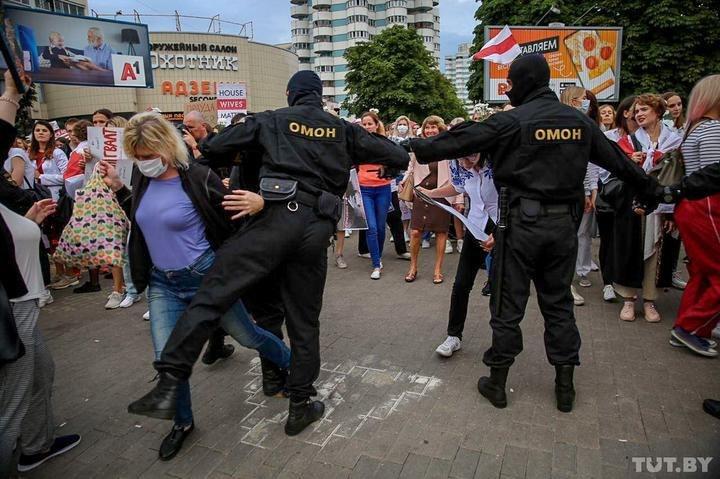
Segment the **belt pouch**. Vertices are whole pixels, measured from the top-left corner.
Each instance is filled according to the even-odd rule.
[[[260,193],[264,200],[270,202],[275,202],[290,201],[296,198],[298,182],[294,180],[271,178],[266,177],[261,179],[259,185],[260,189]]]
[[[537,219],[541,212],[541,204],[539,201],[525,198],[521,198],[520,202],[521,220],[526,223],[535,223]]]
[[[341,217],[342,200],[336,195],[323,191],[318,198],[317,203],[317,212],[318,216],[329,219],[335,223],[339,221]]]

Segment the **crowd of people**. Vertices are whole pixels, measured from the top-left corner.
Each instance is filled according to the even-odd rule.
[[[19,96],[9,75],[0,101],[4,167],[0,198],[3,262],[13,267],[3,271],[0,301],[11,305],[7,311],[16,332],[15,354],[1,357],[0,376],[5,387],[0,392],[0,475],[9,470],[15,448],[19,450],[18,470],[28,470],[80,443],[79,435],[54,436],[51,393],[54,366],[37,323],[40,308],[54,301],[51,291],[73,287],[76,294],[100,292],[100,275],[113,279],[105,309],[129,308],[146,296],[153,349],[157,361],[193,299],[212,287],[222,291],[223,313],[201,303],[197,308],[218,313],[220,327],[209,334],[204,364],[231,356],[234,348],[223,340],[228,334],[243,346],[257,350],[262,360],[264,394],[291,398],[287,433],[294,436],[323,414],[322,402],[308,400],[317,368],[301,345],[318,341],[316,324],[312,335],[301,332],[288,320],[291,348],[285,346],[281,324],[284,317],[320,314],[283,296],[284,305],[273,304],[266,295],[246,293],[249,283],[236,286],[246,294],[235,298],[218,279],[232,265],[223,263],[222,252],[245,225],[275,221],[254,149],[258,145],[245,138],[213,142],[214,130],[198,112],[188,114],[179,129],[156,112],[139,113],[128,120],[100,107],[89,120],[73,118],[64,123],[68,138],[56,138],[52,122],[37,119],[29,138],[15,137],[13,126]],[[685,290],[670,333],[669,344],[708,357],[716,357],[720,317],[720,195],[715,191],[685,197],[677,205],[665,204],[646,215],[633,204],[633,188],[611,173],[590,162],[585,175],[581,212],[576,218],[578,250],[571,293],[576,307],[586,302],[579,291],[592,285],[591,272],[600,271],[603,301],[618,302],[620,321],[635,321],[640,299],[644,319],[650,323],[663,322],[654,302],[669,287]],[[481,294],[490,296],[499,203],[492,158],[481,153],[420,163],[412,152],[406,168],[391,172],[392,145],[367,143],[355,135],[353,156],[368,155],[355,164],[367,227],[358,231],[358,255],[369,259],[370,279],[381,279],[388,229],[397,258],[410,261],[404,282],[420,282],[419,254],[436,242],[432,284],[444,283],[444,255],[460,252],[450,300],[447,336],[435,351],[445,358],[460,350],[470,297],[479,269],[488,271]],[[695,85],[686,109],[681,95],[674,92],[641,94],[623,99],[618,105],[600,104],[591,91],[571,86],[563,91],[559,101],[586,114],[630,160],[651,175],[679,154],[685,167],[679,181],[692,186],[696,174],[720,162],[720,75],[712,75]],[[58,219],[61,204],[72,205],[76,191],[83,189],[90,161],[130,221],[122,264],[86,268],[53,255],[72,213]],[[356,124],[373,136],[403,145],[410,138],[432,138],[464,122],[431,115],[419,122],[403,115],[384,124],[378,111],[368,111],[357,117]],[[313,231],[304,260],[314,264],[269,266],[258,258],[253,265],[267,282],[280,273],[302,283],[304,269],[326,268],[326,260],[312,255],[334,237],[334,266],[349,269],[344,257],[345,240],[352,232],[311,224]],[[189,380],[182,376],[170,387],[178,401],[153,417],[173,420],[173,427],[161,443],[158,456],[165,461],[175,456],[194,427]],[[135,161],[132,184],[124,184],[112,164],[92,157],[87,143],[89,126],[123,126],[125,152]],[[477,239],[456,216],[424,199],[425,195],[457,211],[487,237]],[[705,410],[720,418],[720,402],[707,400]],[[310,203],[319,208],[318,201],[298,194],[294,208]],[[599,251],[595,262],[592,239],[599,237]],[[689,279],[683,280],[683,264],[687,264]],[[274,188],[282,191],[287,185],[276,181]],[[241,114],[232,123],[249,121]],[[12,345],[2,344],[4,355]]]

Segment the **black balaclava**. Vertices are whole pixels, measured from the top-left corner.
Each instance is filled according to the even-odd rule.
[[[288,105],[293,106],[297,103],[299,99],[309,96],[317,99],[317,104],[322,106],[322,83],[320,78],[314,71],[304,70],[296,73],[291,77],[287,85],[288,99]]]
[[[537,54],[532,54],[520,57],[513,61],[509,69],[508,78],[512,83],[512,88],[506,94],[510,100],[511,105],[516,107],[522,104],[528,97],[533,92],[541,88],[549,86],[550,72],[548,64],[543,55]]]

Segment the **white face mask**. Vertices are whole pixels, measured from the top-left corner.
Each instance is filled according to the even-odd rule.
[[[167,171],[168,167],[167,165],[163,163],[161,158],[158,157],[150,160],[138,161],[137,160],[136,164],[140,172],[145,176],[151,178],[156,178],[158,177]]]
[[[398,133],[402,135],[403,135],[407,134],[409,129],[407,125],[398,125],[397,128]]]
[[[586,114],[588,113],[590,106],[590,100],[588,99],[583,99],[585,100],[581,100],[581,104],[578,109],[582,112]]]

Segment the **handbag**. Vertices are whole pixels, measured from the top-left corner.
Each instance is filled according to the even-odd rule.
[[[122,266],[129,224],[126,214],[117,202],[113,193],[96,170],[84,187],[76,191],[76,197],[72,215],[69,222],[63,231],[57,248],[53,259],[68,266],[87,268],[106,266]]]
[[[673,186],[679,184],[685,175],[685,168],[684,161],[680,148],[665,153],[658,162],[648,173],[649,176],[655,177],[660,185],[665,186]]]
[[[52,198],[52,194],[48,187],[42,185],[39,181],[35,181],[32,186],[24,175],[23,177],[24,181],[27,186],[28,186],[27,190],[33,195],[35,202],[45,199]]]
[[[413,190],[414,182],[414,174],[410,173],[404,183],[404,187],[398,191],[398,199],[403,201],[410,202],[414,201],[414,194]]]

